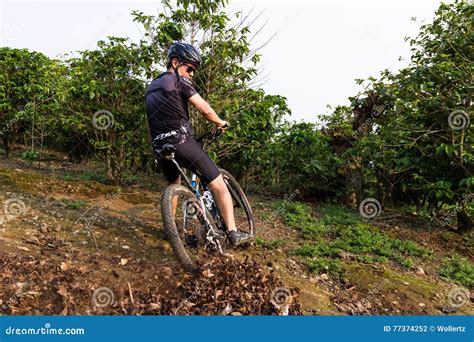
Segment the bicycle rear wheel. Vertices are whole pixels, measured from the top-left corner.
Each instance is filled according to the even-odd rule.
[[[256,229],[253,215],[252,210],[249,203],[247,198],[244,192],[238,183],[232,175],[227,171],[223,169],[219,169],[222,175],[232,197],[234,209],[234,215],[237,229],[243,232],[245,232],[255,237],[256,235]]]
[[[207,244],[206,235],[209,232],[204,223],[205,221],[204,214],[214,231],[217,231],[214,221],[207,208],[203,214],[199,201],[193,193],[187,188],[181,185],[173,184],[166,188],[162,196],[161,203],[161,208],[165,237],[170,243],[174,253],[182,266],[189,272],[196,272],[199,268],[198,261],[204,257]],[[176,201],[176,207],[172,204]]]

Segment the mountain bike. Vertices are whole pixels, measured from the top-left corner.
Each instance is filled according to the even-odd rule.
[[[161,150],[158,158],[166,158],[175,164],[185,185],[177,184],[171,184],[165,190],[161,199],[161,210],[165,237],[171,245],[173,251],[181,265],[189,272],[195,272],[199,270],[199,265],[207,256],[209,252],[224,254],[226,245],[228,241],[227,230],[225,223],[220,213],[213,195],[207,185],[201,181],[200,175],[192,172],[181,167],[175,159],[176,147],[172,144],[165,144]],[[219,169],[222,175],[231,195],[234,209],[234,213],[237,229],[256,237],[256,229],[252,212],[249,202],[244,192],[236,180],[227,170]],[[211,137],[214,141],[219,135],[212,132],[208,132],[197,139],[202,145],[204,138]]]

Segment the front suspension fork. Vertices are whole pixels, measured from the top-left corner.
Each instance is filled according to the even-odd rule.
[[[215,237],[219,235],[213,228],[211,224],[206,215],[206,207],[202,196],[197,185],[197,177],[194,173],[190,181],[183,170],[176,161],[174,157],[174,153],[172,153],[166,158],[173,162],[177,168],[179,172],[186,184],[188,188],[192,190],[198,199],[202,215],[203,220],[203,224],[206,228],[206,240],[218,250],[222,254],[224,253],[220,242],[218,238]],[[183,226],[185,227],[186,214],[185,213],[184,218]],[[219,215],[218,211],[216,206],[217,214]]]

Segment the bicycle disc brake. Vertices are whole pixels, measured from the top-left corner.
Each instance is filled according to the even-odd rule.
[[[219,231],[216,231],[203,212],[200,203],[197,199],[187,199],[183,204],[184,224],[183,222],[186,244],[193,248],[197,248],[201,244],[205,244],[212,250],[224,253],[224,249],[226,237],[224,233]],[[197,228],[191,229],[187,229],[186,223],[193,219],[201,223],[197,225]],[[204,205],[215,205],[211,194],[209,193],[207,198],[203,198]]]
[[[212,211],[214,204],[215,204],[213,196],[211,192],[207,190],[203,192],[203,198],[205,205],[208,209],[210,211]]]
[[[205,243],[206,239],[206,232],[205,227],[201,226],[201,221],[198,216],[202,216],[202,211],[199,206],[199,202],[195,199],[188,199],[183,202],[182,206],[183,216],[183,229],[185,241],[187,245],[193,248],[197,248],[201,244]]]

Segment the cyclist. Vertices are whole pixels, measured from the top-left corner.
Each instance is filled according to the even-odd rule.
[[[191,81],[196,70],[202,62],[199,52],[191,45],[180,42],[176,42],[171,45],[168,52],[167,70],[151,82],[146,91],[145,98],[148,124],[153,146],[155,153],[159,153],[160,149],[168,142],[176,146],[175,159],[181,165],[199,175],[202,181],[206,183],[213,194],[228,230],[228,237],[232,245],[239,245],[252,239],[252,235],[236,230],[232,199],[219,169],[195,138],[189,120],[188,101],[202,114],[205,119],[215,124],[214,132],[225,130],[229,125],[226,121],[222,120],[205,100],[197,93]],[[178,169],[171,161],[164,159],[159,159],[159,166],[170,184],[180,184],[181,178]],[[175,213],[177,203],[173,203]]]

